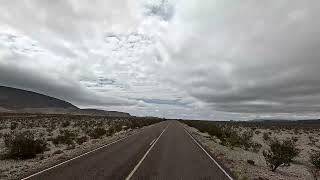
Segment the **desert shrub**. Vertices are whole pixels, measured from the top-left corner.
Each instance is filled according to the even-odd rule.
[[[11,130],[15,130],[18,126],[19,124],[16,122],[11,122],[10,127]]]
[[[60,125],[65,128],[66,127],[70,126],[71,122],[70,124],[70,121],[65,121]]]
[[[310,157],[311,163],[318,169],[320,169],[320,151],[316,151],[312,153]]]
[[[265,141],[269,141],[270,139],[269,133],[265,132],[263,134],[263,138]]]
[[[285,140],[282,142],[276,139],[274,139],[270,144],[270,150],[266,151],[263,151],[263,155],[265,159],[268,166],[270,167],[271,171],[276,171],[276,169],[280,166],[289,166],[293,159],[295,157],[299,154],[299,150],[297,149],[294,141],[292,140]]]
[[[74,132],[72,132],[68,130],[61,130],[59,135],[57,137],[53,138],[52,139],[53,144],[58,145],[58,144],[73,145],[74,143],[74,141],[77,136],[78,135]]]
[[[49,133],[53,132],[56,128],[56,125],[53,123],[51,123],[47,129],[48,134]]]
[[[103,128],[98,127],[96,128],[95,128],[88,133],[89,136],[93,139],[101,138],[101,137],[107,133],[107,131]]]
[[[109,128],[106,133],[107,136],[112,136],[115,132],[116,131],[112,128]]]
[[[247,163],[251,165],[255,165],[255,161],[251,160],[247,160]]]
[[[224,134],[222,127],[212,122],[208,122],[202,121],[204,122],[198,121],[184,121],[184,123],[199,130],[199,131],[205,133],[206,131],[209,135],[214,136],[215,136],[220,139],[224,136],[228,136]]]
[[[224,136],[227,136],[223,134],[225,133],[224,132],[222,128],[217,125],[212,124],[210,125],[205,129],[202,131],[206,132],[205,131],[212,136],[215,136],[220,139]]]
[[[243,148],[247,150],[256,150],[258,147],[260,151],[261,146],[261,144],[259,148],[259,144],[252,142],[253,133],[252,129],[239,133],[235,127],[234,126],[219,124],[215,122],[201,121],[182,121],[188,125],[197,129],[201,132],[207,132],[209,135],[214,136],[221,140],[221,144],[225,146],[228,146],[232,148],[234,147],[238,147]]]
[[[253,146],[257,144],[252,141],[253,133],[253,131],[251,130],[245,131],[241,133],[238,133],[237,130],[234,129],[229,127],[224,127],[220,129],[222,130],[222,136],[220,137],[221,143],[222,145],[229,146],[232,148],[234,147],[238,147],[242,148],[246,150],[253,150],[254,148]]]
[[[296,136],[295,136],[291,138],[293,139],[292,140],[295,142],[296,142],[300,139]]]
[[[115,132],[120,132],[122,129],[122,124],[120,123],[116,123],[112,125],[112,129],[113,128]]]
[[[320,151],[313,151],[310,156],[310,160],[311,162],[314,166],[315,167],[311,169],[311,172],[314,178],[314,179],[318,179],[318,178],[320,175]]]
[[[43,139],[36,139],[34,135],[34,134],[29,131],[19,133],[15,134],[8,134],[4,135],[4,139],[5,145],[8,151],[6,155],[6,157],[16,159],[26,159],[33,158],[38,154],[43,153],[47,148],[47,142]]]
[[[250,149],[251,147],[251,151],[256,152],[254,153],[258,153],[262,147],[262,145],[258,143],[254,142],[252,142],[251,145]]]
[[[236,147],[240,147],[241,145],[241,141],[240,137],[237,133],[237,132],[232,129],[228,130],[230,131],[223,130],[223,134],[222,137],[218,138],[221,140],[221,144],[226,146],[230,146],[231,148]]]
[[[77,144],[81,145],[82,144],[88,140],[88,137],[87,136],[84,136],[76,138],[76,140]]]
[[[242,146],[247,150],[251,147],[252,147],[253,144],[252,139],[253,135],[253,131],[246,131],[242,133],[242,135],[241,133],[239,137],[240,139],[240,146]]]

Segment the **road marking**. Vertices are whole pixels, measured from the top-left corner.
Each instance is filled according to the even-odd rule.
[[[153,139],[153,140],[150,144],[150,146],[153,144],[156,139],[157,138]]]
[[[183,127],[185,131],[198,146],[202,149],[205,153],[218,167],[228,178],[230,180],[235,180],[222,168],[212,156],[201,146],[189,132]]]
[[[131,178],[137,170],[147,156],[157,142],[160,138],[164,132],[165,132],[169,125],[169,123],[166,127],[161,133],[152,145],[145,154],[142,158],[138,163],[127,177],[125,180],[130,180]]]
[[[53,166],[36,173],[35,173],[31,175],[21,179],[22,180],[26,180],[30,178],[40,174],[44,172],[48,171],[52,169],[62,165],[71,161],[77,159],[81,157],[89,154],[96,151],[109,146],[116,143],[124,140],[132,136],[139,134],[144,131],[141,131],[137,132],[125,137],[112,142],[108,144],[106,144],[97,148],[87,152],[83,154],[79,155],[75,157],[65,161]],[[148,128],[147,126],[146,128]]]

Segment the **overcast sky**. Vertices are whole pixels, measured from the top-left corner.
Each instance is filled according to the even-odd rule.
[[[320,113],[320,20],[320,0],[267,0],[263,1],[249,0],[240,1],[228,0],[73,0],[0,0],[0,85],[15,87],[35,91],[66,100],[78,106],[123,111],[140,116],[144,115],[177,118],[227,120],[232,119],[277,118],[316,118]]]

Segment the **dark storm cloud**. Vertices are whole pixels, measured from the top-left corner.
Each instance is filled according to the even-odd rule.
[[[20,1],[1,1],[0,30],[0,84],[32,90],[71,101],[77,105],[90,106],[106,106],[121,110],[126,110],[135,115],[153,115],[177,117],[228,119],[266,117],[314,117],[319,115],[320,93],[320,40],[319,36],[320,24],[316,19],[320,14],[320,1],[280,0],[257,1],[211,0],[144,0],[132,1],[126,0],[88,1],[52,1],[48,0]]]
[[[136,102],[114,97],[110,97],[99,94],[89,90],[84,87],[76,81],[66,76],[55,77],[40,71],[36,71],[29,69],[23,68],[23,65],[17,66],[19,65],[1,64],[0,62],[0,85],[11,87],[20,88],[33,91],[62,99],[70,102],[77,105],[84,106],[105,106],[128,105],[132,105]],[[6,59],[8,60],[22,58],[17,55]]]
[[[319,112],[320,96],[320,74],[318,70],[320,66],[320,39],[317,34],[320,30],[320,24],[313,19],[319,16],[320,2],[280,1],[257,2],[253,1],[240,2],[226,1],[202,1],[198,3],[191,1],[194,3],[186,3],[176,11],[176,18],[174,24],[178,24],[184,28],[170,28],[176,31],[173,36],[168,35],[170,40],[166,43],[172,61],[168,63],[169,74],[176,74],[173,78],[165,78],[174,85],[178,84],[192,96],[203,102],[207,103],[207,106],[216,111],[259,114],[268,114],[276,116],[277,113],[286,113],[287,116],[301,114],[313,114]]]

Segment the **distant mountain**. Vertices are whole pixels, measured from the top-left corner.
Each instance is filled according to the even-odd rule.
[[[68,102],[55,98],[37,93],[29,91],[14,88],[8,87],[0,86],[0,107],[11,110],[20,110],[28,108],[49,108],[78,109],[77,107]]]
[[[275,123],[284,122],[294,122],[309,123],[316,123],[320,122],[320,119],[254,119],[252,120],[248,120],[251,122],[277,122]]]
[[[127,117],[132,116],[128,113],[115,111],[108,111],[96,109],[82,109],[77,113],[79,114],[83,114],[98,115],[106,116],[123,117]]]
[[[95,109],[81,109],[74,105],[70,103],[56,98],[41,94],[25,90],[8,87],[0,86],[0,112],[18,112],[39,113],[62,114],[70,114],[93,115],[109,116],[124,117],[128,117],[131,115],[128,113],[113,111],[107,111]]]
[[[274,122],[272,121],[277,122],[286,122],[291,121],[295,121],[297,120],[283,119],[252,119],[254,120],[250,120],[248,121],[255,122]]]

